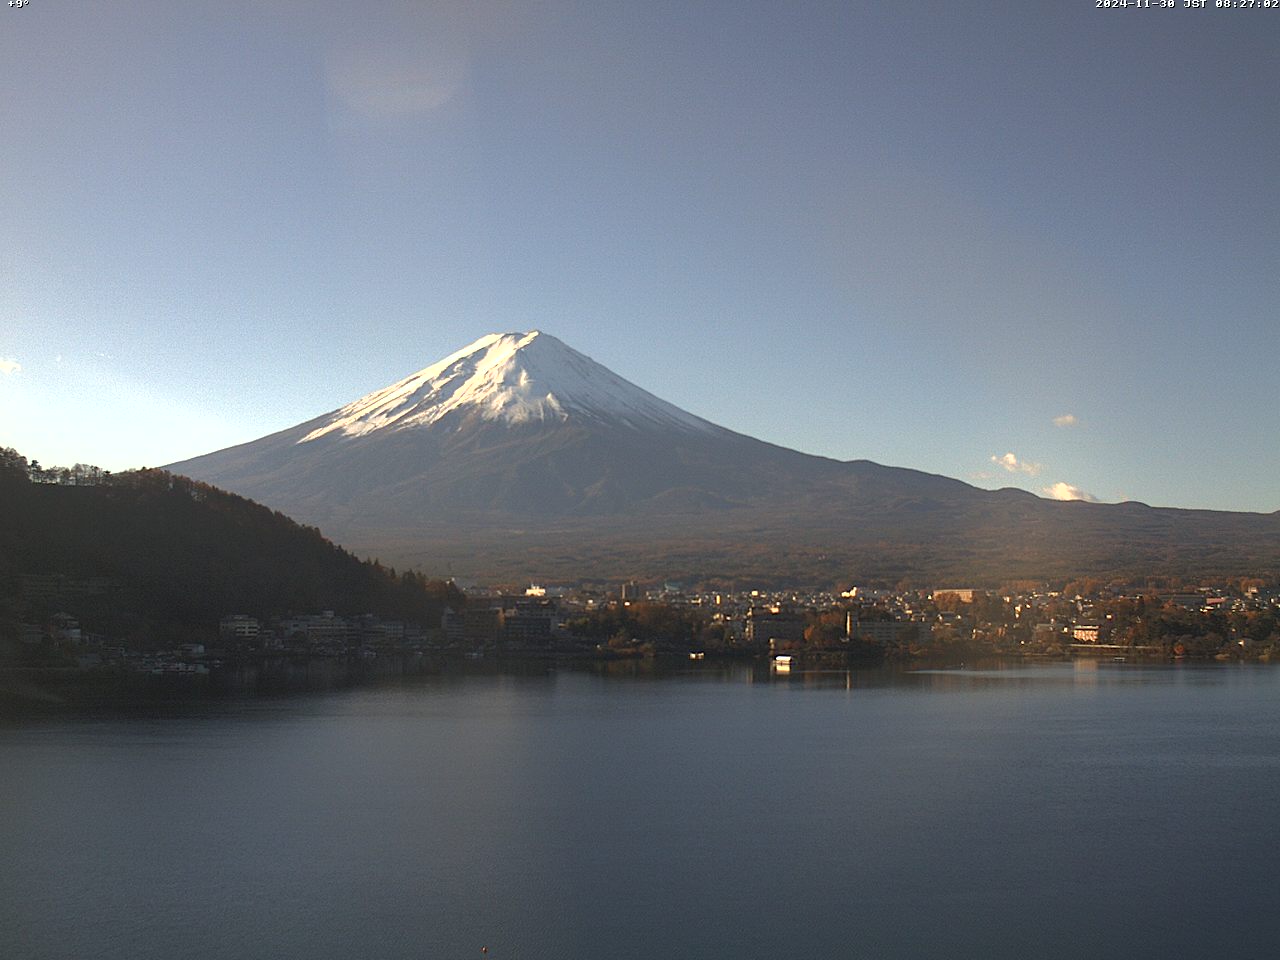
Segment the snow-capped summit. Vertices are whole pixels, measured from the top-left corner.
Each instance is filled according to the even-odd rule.
[[[297,442],[305,443],[330,435],[357,437],[377,431],[425,427],[454,415],[459,421],[470,416],[510,425],[583,419],[639,427],[660,427],[703,432],[717,430],[715,426],[639,388],[551,335],[536,330],[525,333],[489,334],[458,351],[388,387],[369,394],[337,410]]]

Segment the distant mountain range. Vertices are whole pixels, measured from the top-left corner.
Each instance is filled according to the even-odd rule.
[[[332,412],[257,440],[170,465],[168,469],[250,497],[320,529],[355,551],[437,575],[557,579],[624,578],[825,583],[851,580],[978,583],[1077,576],[1252,574],[1280,570],[1280,515],[1050,501],[1019,490],[986,491],[954,479],[858,460],[843,462],[783,448],[719,427],[648,393],[548,334],[535,332],[489,335],[413,375]]]

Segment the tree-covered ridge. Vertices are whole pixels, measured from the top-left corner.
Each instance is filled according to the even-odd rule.
[[[24,596],[23,585],[35,577],[62,577],[74,582],[94,581],[100,589],[81,592],[71,613],[88,629],[145,643],[171,642],[176,635],[197,638],[216,635],[218,619],[232,611],[262,618],[329,609],[345,616],[365,613],[435,627],[444,606],[462,602],[455,588],[410,572],[398,574],[374,561],[363,561],[325,539],[317,528],[299,525],[285,515],[209,485],[160,470],[141,470],[113,475],[83,464],[67,471],[41,468],[38,476],[17,450],[0,449],[0,629],[24,617],[59,612],[32,608],[55,601]]]
[[[28,460],[14,448],[0,448],[0,472],[15,479],[25,475],[30,482],[85,486],[108,482],[112,476],[112,472],[95,465],[76,462],[72,467],[45,467],[37,460]]]

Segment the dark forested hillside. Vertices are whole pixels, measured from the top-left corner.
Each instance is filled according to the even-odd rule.
[[[145,642],[171,640],[175,634],[216,632],[219,618],[233,612],[261,617],[330,609],[341,615],[369,614],[435,626],[445,604],[461,600],[452,587],[409,573],[398,575],[374,562],[362,561],[326,540],[316,528],[301,526],[280,513],[211,486],[154,469],[109,476],[96,472],[70,474],[53,484],[10,449],[0,457],[0,624],[13,623],[20,614],[56,612],[31,607],[69,602],[63,597],[32,597],[31,583],[62,579],[82,584],[70,612],[88,628]]]

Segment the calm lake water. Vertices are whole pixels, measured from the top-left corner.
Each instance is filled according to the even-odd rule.
[[[1088,663],[929,673],[839,672],[771,676],[767,670],[710,664],[646,680],[559,669],[522,675],[451,675],[303,697],[230,701],[14,723],[0,727],[0,958],[157,958],[481,958],[487,958],[1098,957],[1275,957],[1280,935],[1280,670],[1263,666],[1153,667]]]

